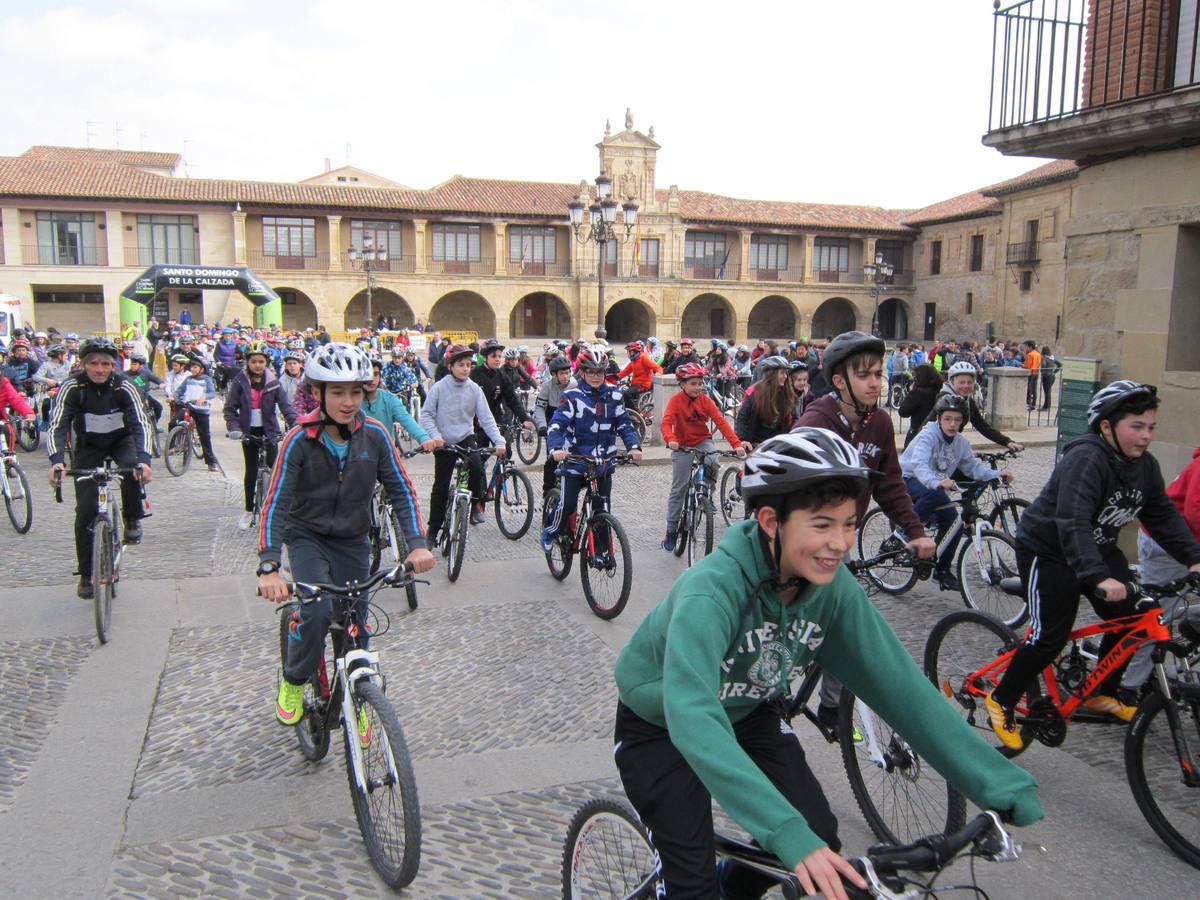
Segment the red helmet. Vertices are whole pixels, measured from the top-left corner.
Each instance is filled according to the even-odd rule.
[[[694,346],[694,341],[690,338],[682,338],[680,342],[680,346]]]
[[[12,341],[10,350],[14,350],[20,348],[30,349],[30,343],[25,338],[18,338]]]
[[[447,366],[453,365],[459,359],[465,357],[474,357],[474,352],[470,348],[462,344],[454,344],[447,348],[444,359]]]
[[[596,347],[579,352],[576,361],[576,369],[582,371],[587,369],[600,370],[602,371],[607,369],[608,362],[606,354],[596,353]]]
[[[632,352],[640,352],[644,351],[644,344],[637,339],[626,344],[626,350]]]
[[[706,373],[704,367],[698,363],[690,362],[678,367],[675,371],[675,375],[678,383],[686,379],[691,378],[704,377]]]

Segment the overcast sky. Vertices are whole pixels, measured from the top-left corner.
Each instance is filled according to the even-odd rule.
[[[526,0],[242,2],[238,0],[148,0],[28,3],[0,0],[0,47],[5,69],[0,154],[18,154],[32,144],[86,145],[125,148],[182,152],[191,176],[293,181],[348,162],[414,187],[429,187],[453,175],[573,182],[598,173],[596,149],[607,118],[619,132],[628,106],[640,131],[653,126],[659,144],[657,183],[751,198],[918,207],[1033,169],[1041,161],[1005,157],[979,144],[986,126],[992,33],[991,0],[876,0],[741,2],[626,0],[579,3]]]

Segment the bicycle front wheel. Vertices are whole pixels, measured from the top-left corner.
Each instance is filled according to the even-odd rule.
[[[253,520],[256,524],[261,518],[262,512],[270,482],[270,472],[265,470],[260,470],[257,477],[256,484],[254,501]]]
[[[28,422],[22,420],[15,422],[16,440],[18,447],[26,452],[32,452],[37,448],[40,442],[40,434],[36,422]]]
[[[1008,536],[1015,539],[1020,516],[1029,505],[1029,501],[1016,497],[1008,497],[993,507],[987,517],[990,525],[995,529],[1001,531]]]
[[[569,575],[573,560],[573,553],[571,545],[573,536],[568,530],[563,530],[552,543],[551,548],[546,554],[547,565],[552,576],[559,581],[563,581]],[[543,527],[549,527],[560,502],[560,489],[554,488],[544,495],[544,518]]]
[[[965,823],[965,802],[963,796],[950,788],[942,777],[897,733],[849,690],[843,689],[839,704],[837,730],[844,765],[856,801],[874,835],[879,841],[890,844],[904,844],[933,833],[945,833],[959,829]]]
[[[1175,853],[1192,866],[1200,868],[1200,789],[1186,785],[1175,741],[1177,737],[1184,739],[1194,754],[1200,746],[1200,705],[1194,697],[1182,700],[1177,697],[1172,700],[1183,734],[1177,735],[1168,715],[1167,702],[1159,692],[1152,692],[1143,700],[1130,724],[1125,741],[1125,762],[1127,775],[1137,806],[1153,830]]]
[[[580,571],[585,597],[594,614],[603,619],[612,619],[621,613],[628,601],[632,580],[632,557],[627,537],[619,521],[609,513],[601,512],[593,515],[584,532]]]
[[[102,515],[96,518],[93,528],[92,571],[94,589],[93,593],[94,617],[97,636],[102,645],[108,642],[111,622],[112,602],[115,591],[115,570],[113,565],[115,538],[112,525],[106,516]]]
[[[167,469],[173,476],[180,477],[188,470],[192,456],[190,444],[191,438],[185,425],[177,425],[170,430],[167,437],[165,459]]]
[[[691,512],[691,519],[688,530],[687,551],[687,557],[689,566],[708,555],[712,551],[714,526],[711,507],[711,502],[706,494],[697,494]]]
[[[392,536],[396,550],[396,563],[403,563],[407,558],[410,551],[398,520],[393,513],[391,524]],[[415,610],[418,606],[418,598],[416,584],[410,581],[404,587],[407,604],[410,610]]]
[[[741,470],[739,466],[730,466],[725,468],[720,481],[719,500],[720,510],[726,526],[730,526],[745,519],[745,504],[739,488],[738,475]]]
[[[503,473],[496,486],[494,503],[496,520],[499,529],[506,538],[514,541],[520,539],[529,529],[533,516],[533,492],[531,484],[526,474],[510,466]]]
[[[657,873],[657,856],[646,830],[633,810],[625,801],[614,798],[597,798],[586,803],[575,813],[568,828],[562,854],[562,887],[564,900],[640,900],[654,896]]]
[[[6,465],[7,490],[3,496],[8,517],[17,533],[24,534],[30,530],[32,522],[32,501],[27,477],[20,466],[15,461]]]
[[[891,408],[898,410],[903,402],[905,395],[904,385],[900,383],[896,383],[889,386],[888,397],[888,403]]]
[[[521,428],[516,443],[517,454],[520,460],[527,465],[533,464],[541,453],[542,437],[536,428],[532,429]]]
[[[858,551],[861,559],[869,559],[882,554],[903,549],[905,543],[896,533],[895,528],[883,510],[877,507],[868,512],[858,533]],[[892,559],[867,568],[865,572],[870,581],[887,594],[901,594],[911,589],[918,577],[914,567]]]
[[[449,529],[449,537],[447,573],[449,579],[452,583],[458,579],[464,559],[469,527],[472,500],[463,494],[455,498],[452,518],[443,526]]]
[[[415,878],[420,863],[421,841],[420,811],[415,777],[401,724],[392,706],[380,688],[369,680],[363,679],[356,684],[353,715],[343,725],[345,741],[359,741],[365,791],[358,788],[349,745],[346,754],[349,785],[358,824],[372,864],[383,880],[393,889],[404,888]]]
[[[956,566],[960,589],[965,605],[991,615],[1010,628],[1018,628],[1028,616],[1027,605],[1020,582],[1014,540],[1000,531],[985,528],[980,535],[977,547],[974,537],[964,541],[959,552]]]
[[[333,670],[334,662],[325,658],[330,653],[327,648],[318,667],[314,670],[305,686],[303,702],[304,710],[303,718],[294,727],[298,748],[309,761],[319,761],[327,754],[329,747],[329,734],[325,714],[329,691],[329,673]],[[287,668],[288,648],[294,622],[298,629],[297,611],[300,606],[296,603],[288,603],[279,612],[280,674]]]

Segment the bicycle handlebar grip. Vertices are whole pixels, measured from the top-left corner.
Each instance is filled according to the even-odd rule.
[[[56,502],[61,504],[63,500],[62,484],[55,485],[55,498]]]

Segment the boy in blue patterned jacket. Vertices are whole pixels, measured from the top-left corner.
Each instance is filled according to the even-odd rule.
[[[601,460],[598,479],[601,501],[606,509],[611,494],[613,459],[616,455],[616,433],[636,460],[642,459],[641,446],[625,409],[621,390],[604,382],[608,359],[605,347],[594,347],[579,353],[575,372],[581,383],[577,388],[564,392],[547,430],[547,448],[551,456],[560,463],[571,453]],[[557,508],[549,514],[541,538],[542,549],[548,552],[575,510],[586,469],[583,464],[571,463],[561,478],[560,500]]]

